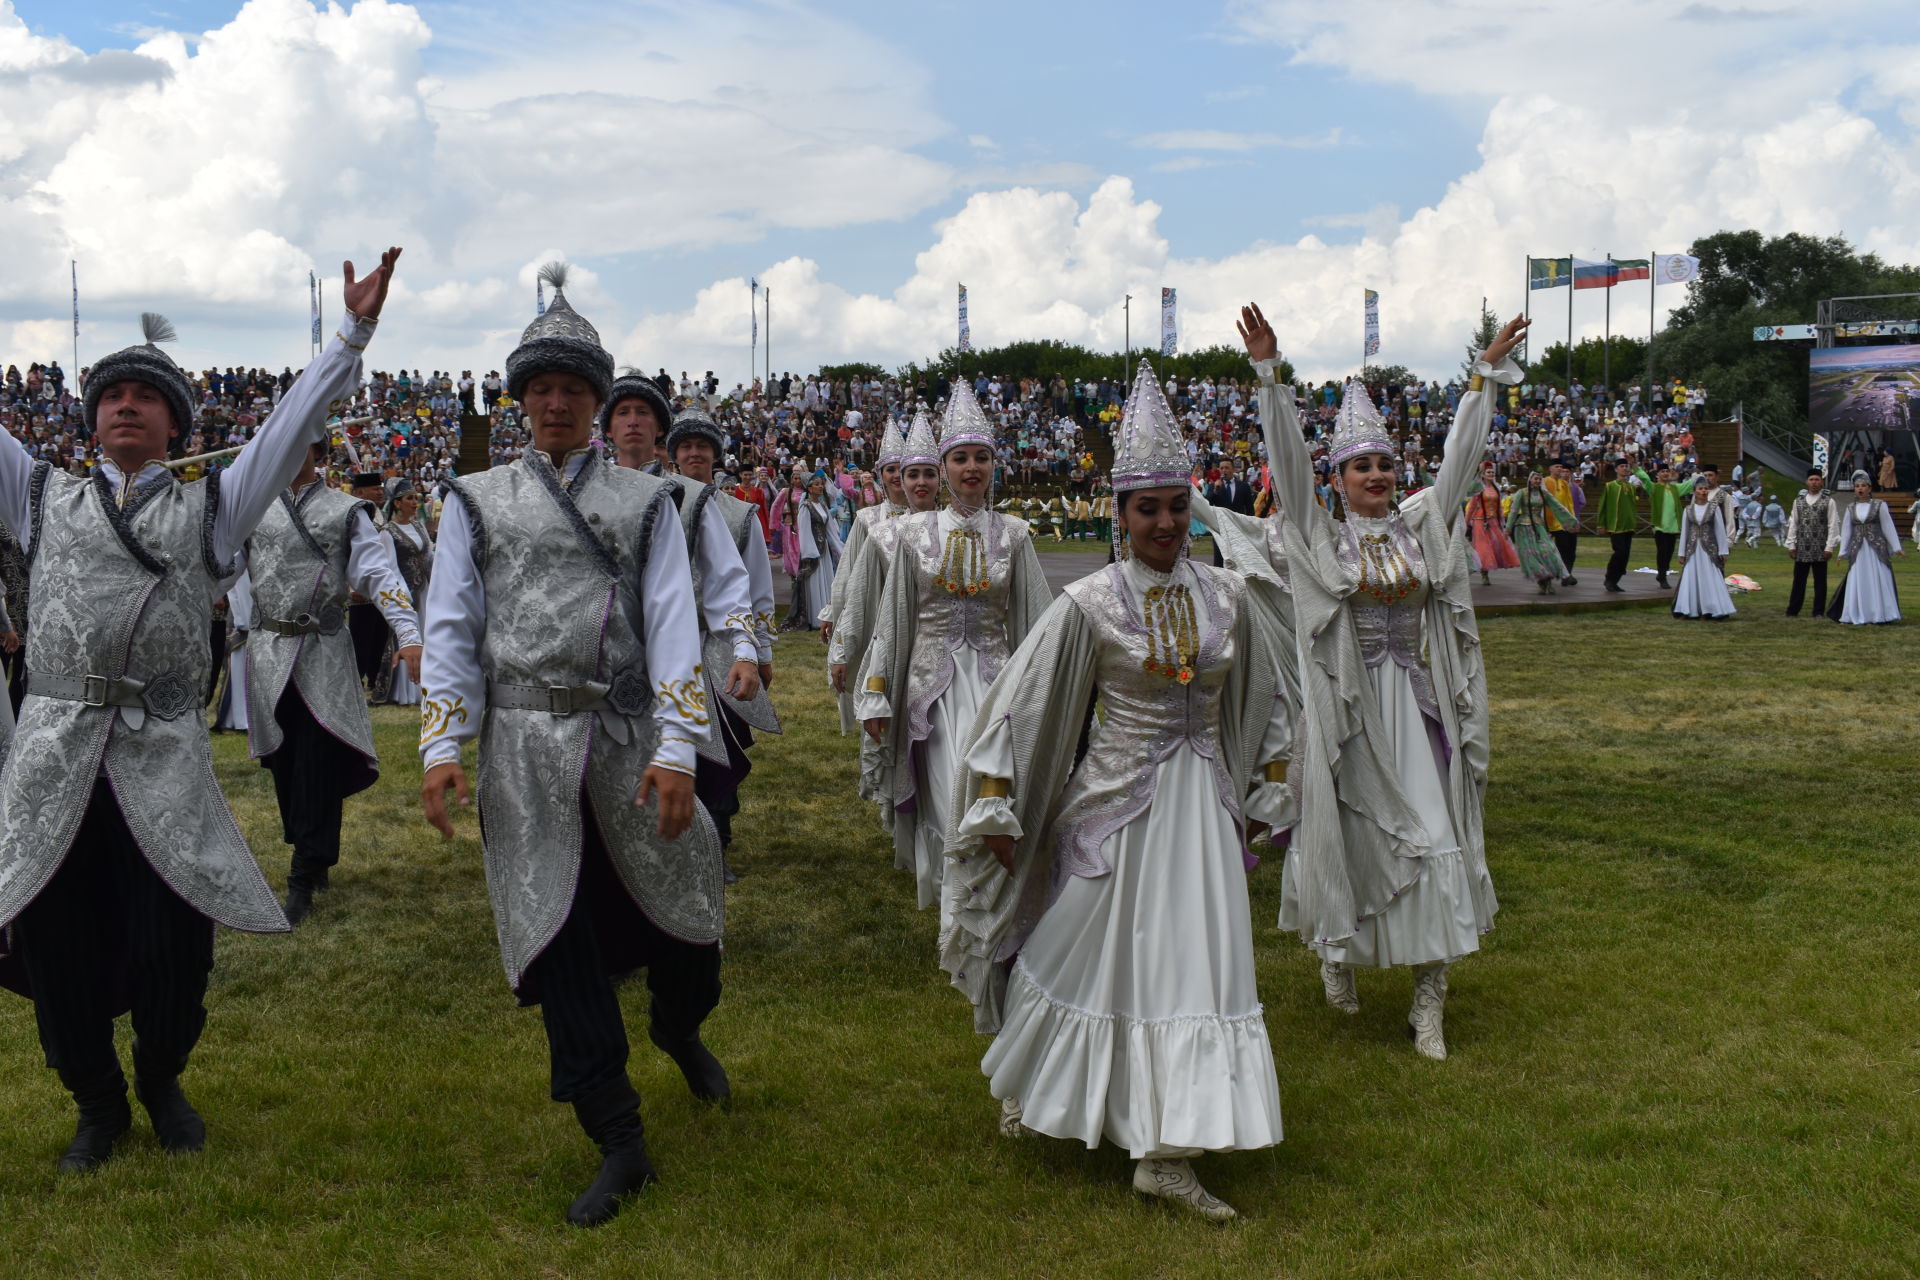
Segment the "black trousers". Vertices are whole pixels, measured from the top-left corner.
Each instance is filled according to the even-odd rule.
[[[283,736],[281,747],[261,760],[272,774],[283,827],[283,841],[293,846],[289,882],[318,887],[339,859],[344,798],[349,792],[348,781],[364,770],[364,759],[333,736],[315,718],[290,678],[274,712]]]
[[[216,618],[211,627],[210,642],[212,660],[209,667],[209,682],[205,704],[210,706],[214,702],[226,664],[227,654],[227,625],[224,618]]]
[[[1575,557],[1577,551],[1577,535],[1572,531],[1563,529],[1551,533],[1564,567],[1564,576],[1573,576]]]
[[[1626,572],[1632,552],[1633,532],[1610,534],[1612,553],[1606,569],[1605,582],[1609,585],[1617,585]]]
[[[720,699],[716,697],[710,700],[710,709],[715,712],[710,731],[719,735],[726,748],[728,759],[724,765],[702,756],[696,758],[695,794],[714,824],[723,849],[732,844],[731,820],[740,811],[738,789],[752,769],[745,751],[753,742],[751,728]]]
[[[1812,576],[1814,591],[1813,614],[1817,617],[1826,613],[1827,597],[1827,563],[1824,559],[1813,561],[1802,561],[1795,559],[1791,591],[1786,611],[1789,616],[1798,616],[1804,604],[1808,577]]]
[[[90,1082],[114,1076],[120,1069],[114,1043],[115,1014],[130,1002],[136,1075],[169,1078],[183,1070],[206,1022],[204,998],[214,954],[214,924],[175,894],[141,854],[107,781],[96,780],[75,840],[60,869],[13,923],[15,942],[33,991],[37,1025],[47,1064],[74,1080]]]
[[[527,967],[525,987],[537,991],[550,1050],[550,1095],[557,1102],[575,1102],[625,1072],[629,1045],[615,984],[625,971],[644,965],[651,998],[651,1022],[665,1040],[693,1037],[720,998],[720,946],[685,942],[663,932],[636,907],[610,862],[585,801],[581,874],[568,918],[547,948]]]
[[[1668,575],[1673,559],[1679,536],[1677,532],[1671,533],[1656,530],[1653,534],[1656,546],[1656,566],[1659,576],[1663,579]]]
[[[376,605],[369,603],[350,604],[348,611],[348,625],[355,655],[356,667],[362,679],[371,687],[378,677],[389,629],[385,619]]]

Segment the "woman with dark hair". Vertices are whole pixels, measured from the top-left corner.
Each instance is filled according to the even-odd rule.
[[[789,535],[796,550],[798,569],[792,580],[790,607],[781,630],[818,630],[829,603],[842,544],[837,528],[828,507],[827,480],[816,473],[805,484],[803,499],[789,507]]]
[[[1261,418],[1272,466],[1292,595],[1302,707],[1290,774],[1301,808],[1283,874],[1280,927],[1295,931],[1320,956],[1326,1000],[1341,1012],[1358,1012],[1355,966],[1414,968],[1414,1000],[1408,1025],[1418,1053],[1445,1058],[1442,1018],[1449,963],[1475,950],[1498,909],[1483,850],[1482,811],[1487,762],[1487,693],[1468,575],[1459,537],[1464,501],[1477,485],[1493,404],[1485,382],[1516,384],[1522,373],[1508,358],[1528,324],[1515,317],[1479,359],[1448,436],[1445,460],[1432,487],[1395,504],[1394,441],[1362,386],[1351,383],[1330,441],[1329,460],[1348,515],[1338,521],[1312,501],[1313,469],[1287,387],[1275,383],[1278,340],[1256,305],[1242,311],[1240,333],[1259,376]]]
[[[896,865],[915,870],[920,908],[940,903],[943,934],[949,911],[941,893],[954,781],[964,741],[988,687],[1039,618],[1052,596],[1030,538],[1017,520],[991,509],[996,443],[993,430],[969,383],[955,381],[937,448],[951,502],[945,509],[897,517],[893,555],[855,689],[855,713],[878,748],[877,761],[895,846]]]
[[[1067,587],[994,684],[965,742],[953,803],[960,817],[949,845],[953,927],[943,936],[942,965],[976,1006],[976,1029],[996,1035],[982,1062],[1009,1137],[1028,1130],[1097,1147],[1104,1140],[1129,1151],[1136,1192],[1175,1202],[1217,1222],[1236,1213],[1202,1186],[1189,1163],[1197,1154],[1268,1147],[1282,1139],[1278,1083],[1256,986],[1244,842],[1291,807],[1283,778],[1290,729],[1265,628],[1254,624],[1241,577],[1188,559],[1192,497],[1185,446],[1151,367],[1143,363],[1116,437],[1114,480],[1121,528],[1115,562]],[[1088,748],[1077,760],[1074,745],[1085,724]],[[1105,715],[1088,716],[1096,694]]]
[[[1736,610],[1724,579],[1724,568],[1731,541],[1721,505],[1712,501],[1709,481],[1704,476],[1694,479],[1691,501],[1683,507],[1677,552],[1683,568],[1672,611],[1676,617],[1717,620],[1732,616]]]
[[[1842,586],[1837,621],[1850,624],[1880,624],[1900,621],[1902,616],[1891,566],[1891,556],[1904,556],[1887,502],[1873,497],[1872,479],[1863,469],[1853,475],[1855,501],[1842,518],[1839,554],[1851,564]]]
[[[1526,487],[1513,495],[1505,524],[1524,574],[1535,581],[1541,594],[1555,594],[1558,582],[1567,573],[1552,535],[1554,521],[1562,526],[1571,525],[1575,518],[1573,512],[1561,504],[1545,486],[1541,475],[1536,471],[1528,475]]]

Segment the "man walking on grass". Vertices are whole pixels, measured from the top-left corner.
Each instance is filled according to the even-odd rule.
[[[1620,584],[1631,558],[1633,538],[1638,521],[1635,486],[1629,471],[1630,464],[1623,460],[1615,463],[1615,477],[1604,486],[1596,511],[1596,526],[1610,537],[1612,551],[1606,570],[1604,583],[1606,591],[1618,593],[1625,590]]]

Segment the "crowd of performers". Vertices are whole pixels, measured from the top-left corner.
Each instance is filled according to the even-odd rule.
[[[1448,968],[1478,948],[1498,906],[1486,863],[1487,703],[1468,552],[1495,389],[1521,377],[1511,357],[1526,322],[1510,322],[1476,364],[1432,485],[1396,502],[1396,445],[1364,387],[1350,390],[1329,453],[1345,518],[1317,503],[1292,389],[1275,380],[1278,345],[1257,307],[1241,313],[1272,468],[1274,512],[1262,519],[1207,504],[1160,384],[1143,362],[1114,436],[1112,559],[1055,596],[1021,520],[994,508],[996,439],[971,387],[957,382],[937,422],[924,407],[882,451],[885,504],[863,510],[843,546],[814,484],[743,498],[715,484],[722,431],[698,409],[674,413],[650,379],[618,375],[596,331],[566,300],[564,268],[543,271],[553,300],[505,362],[530,447],[512,463],[449,482],[437,534],[429,539],[406,485],[357,476],[353,491],[318,477],[330,403],[356,383],[400,252],[344,284],[348,314],[338,336],[226,470],[185,483],[167,461],[192,428],[188,382],[157,344],[171,335],[154,317],[145,342],[95,365],[85,407],[109,461],[84,480],[33,462],[15,441],[0,442],[0,519],[20,538],[32,566],[28,678],[18,724],[8,724],[0,769],[0,978],[34,999],[45,1060],[76,1101],[78,1122],[63,1171],[107,1161],[133,1122],[114,1020],[133,1016],[133,1092],[168,1152],[191,1152],[207,1140],[180,1081],[205,1022],[214,927],[284,933],[315,909],[338,857],[345,799],[373,784],[378,767],[365,695],[419,704],[427,821],[451,837],[472,800],[508,986],[523,1005],[538,1005],[549,1042],[550,1097],[570,1105],[601,1163],[567,1218],[579,1226],[607,1222],[656,1175],[629,1074],[627,1034],[615,985],[645,969],[650,1040],[709,1102],[732,1093],[700,1031],[720,998],[727,849],[757,734],[778,734],[770,698],[776,610],[762,508],[794,585],[788,625],[820,630],[844,730],[859,737],[858,788],[887,833],[920,903],[937,911],[937,961],[991,1039],[981,1063],[1002,1131],[1125,1147],[1139,1192],[1220,1221],[1235,1215],[1199,1183],[1192,1161],[1205,1153],[1266,1147],[1282,1140],[1278,1084],[1255,975],[1247,873],[1265,839],[1284,854],[1279,925],[1315,952],[1327,1004],[1359,1010],[1356,970],[1405,967],[1413,1049],[1445,1058]],[[207,634],[223,597],[247,635],[221,715],[269,771],[291,850],[285,904],[274,898],[214,779],[205,716]],[[1503,523],[1520,566],[1559,563],[1551,517],[1569,512],[1551,481],[1526,490]],[[1830,513],[1817,536],[1839,538],[1858,567],[1893,544],[1876,509]],[[1725,541],[1705,489],[1681,526],[1685,579]],[[1212,530],[1223,565],[1187,554],[1194,520]]]

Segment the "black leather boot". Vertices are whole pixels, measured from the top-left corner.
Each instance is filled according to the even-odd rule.
[[[171,1154],[190,1154],[202,1150],[206,1143],[205,1123],[179,1087],[179,1077],[187,1065],[186,1053],[163,1057],[148,1050],[145,1043],[136,1038],[133,1048],[133,1059],[135,1072],[134,1093],[148,1114],[156,1137],[164,1149]]]
[[[700,1101],[726,1103],[731,1099],[730,1081],[722,1065],[701,1040],[697,1033],[681,1039],[668,1038],[657,1025],[650,1027],[649,1037],[653,1044],[672,1059],[680,1069],[693,1096]]]
[[[116,1064],[110,1075],[88,1079],[77,1078],[65,1070],[59,1072],[61,1080],[75,1099],[79,1114],[75,1135],[58,1162],[57,1169],[63,1173],[82,1172],[97,1168],[113,1155],[115,1145],[131,1126],[131,1113],[124,1076]]]
[[[328,873],[326,868],[310,869],[302,866],[297,854],[288,876],[288,890],[284,911],[290,924],[297,926],[312,912],[314,895],[328,889]]]
[[[607,1223],[620,1212],[624,1198],[657,1180],[643,1137],[643,1126],[638,1113],[639,1098],[624,1073],[573,1104],[580,1127],[602,1152],[602,1163],[591,1185],[571,1203],[567,1216],[572,1225],[591,1228]]]

